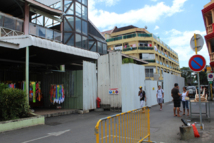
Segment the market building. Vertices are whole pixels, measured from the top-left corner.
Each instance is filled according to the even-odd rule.
[[[122,28],[115,27],[114,29],[107,31],[102,32],[102,33],[105,37],[106,41],[108,45],[108,50],[111,51],[120,51],[123,53],[148,62],[148,63],[145,67],[146,79],[157,80],[163,80],[163,72],[164,72],[179,76],[181,75],[179,64],[179,60],[178,55],[175,51],[166,44],[160,40],[160,38],[151,33],[145,28],[140,28],[130,25],[131,26],[120,27]]]
[[[214,0],[212,0],[207,4],[205,5],[203,11],[202,9],[202,13],[203,17],[206,30],[206,33],[205,38],[208,50],[210,57],[210,66],[212,67],[212,71],[214,71],[214,21],[213,23],[214,17]]]
[[[96,81],[97,83],[96,72],[97,68],[96,65],[98,58],[102,55],[107,54],[107,45],[104,37],[88,18],[88,0],[63,0],[59,1],[55,0],[6,0],[1,1],[0,10],[0,81],[8,84],[10,88],[18,88],[23,90],[26,92],[29,103],[32,108],[50,108],[77,109],[88,110],[96,108],[95,101],[97,96],[97,92]]]

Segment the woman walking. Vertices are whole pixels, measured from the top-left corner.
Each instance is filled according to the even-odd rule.
[[[188,101],[189,103],[188,90],[187,92],[186,87],[183,87],[182,99],[183,109],[183,115],[185,115],[185,107],[187,110],[187,116],[189,116],[189,105]]]

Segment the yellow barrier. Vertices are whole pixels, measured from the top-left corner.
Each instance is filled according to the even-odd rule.
[[[151,142],[150,139],[150,115],[149,111],[151,111],[147,108],[142,108],[144,109],[139,109],[111,116],[106,118],[100,119],[95,127],[96,143],[140,143],[146,139],[148,138],[147,142]]]

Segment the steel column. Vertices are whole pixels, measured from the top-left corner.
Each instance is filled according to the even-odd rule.
[[[25,62],[26,66],[25,64],[25,71],[26,69],[25,73],[26,87],[26,97],[28,105],[29,103],[29,47],[26,47],[26,57]]]

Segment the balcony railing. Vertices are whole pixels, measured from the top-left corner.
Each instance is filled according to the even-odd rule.
[[[32,35],[43,38],[54,41],[61,42],[61,32],[46,28],[32,23],[30,23],[29,26],[29,34]]]
[[[140,33],[138,33],[138,37],[152,37],[152,34]]]
[[[123,48],[123,51],[128,51],[141,50],[154,50],[154,48],[152,47],[134,47],[130,48]]]
[[[23,28],[23,22],[24,24],[23,20],[10,16],[0,12],[0,37],[15,36],[24,35]]]
[[[214,62],[214,53],[211,53],[210,56],[210,61],[213,62]]]
[[[209,34],[213,33],[213,26],[211,25],[210,24],[207,28],[207,33]]]
[[[148,62],[151,63],[155,63],[155,60],[144,60],[143,58],[143,60]]]
[[[134,33],[135,34],[131,34],[123,36],[123,39],[133,38],[136,37],[136,34]]]
[[[120,37],[110,38],[112,39],[107,39],[106,42],[110,42],[120,40],[122,39],[122,36],[118,36]]]

